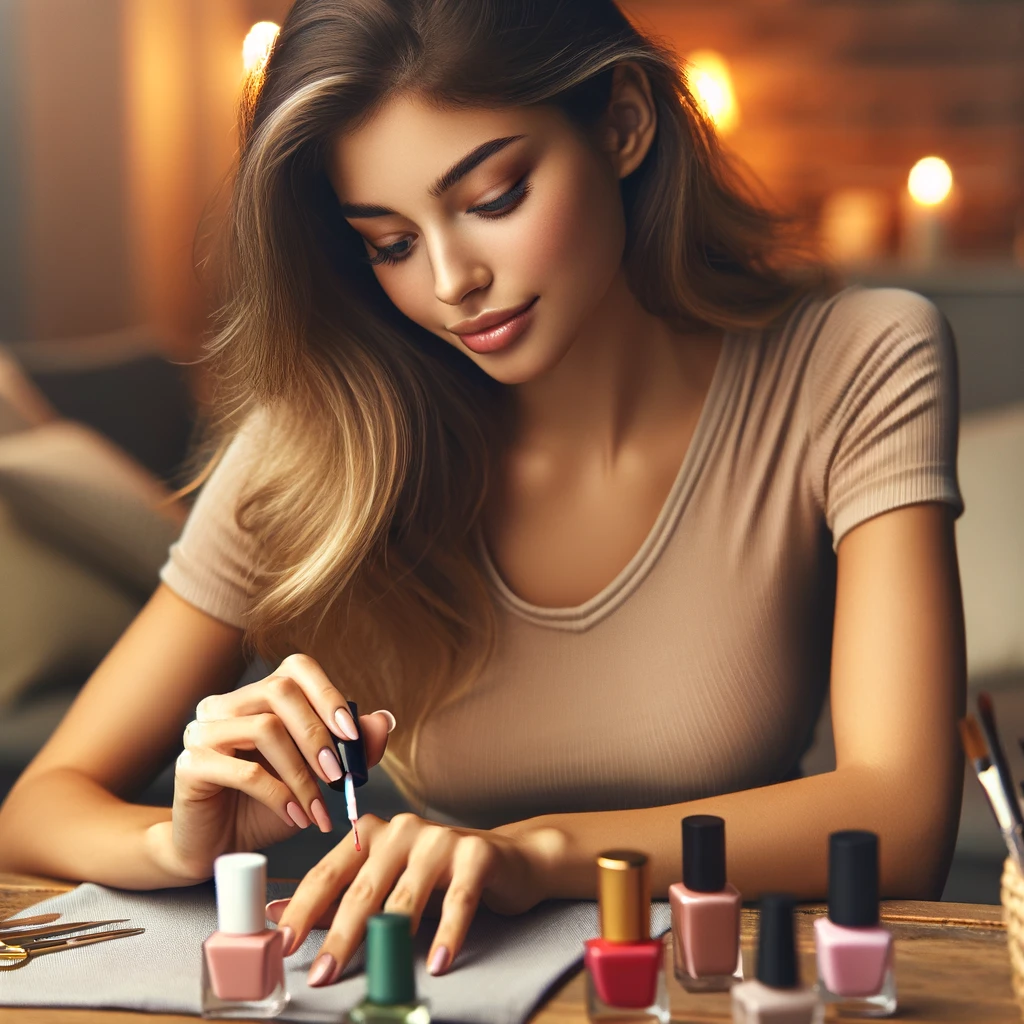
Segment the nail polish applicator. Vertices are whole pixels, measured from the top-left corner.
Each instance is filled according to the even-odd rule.
[[[344,774],[341,780],[327,783],[330,789],[344,793],[346,802],[346,811],[352,826],[356,851],[361,851],[357,828],[358,813],[355,792],[355,788],[363,785],[369,780],[364,741],[359,722],[358,708],[356,702],[349,700],[347,704],[358,735],[356,740],[341,739],[332,735],[332,739]]]

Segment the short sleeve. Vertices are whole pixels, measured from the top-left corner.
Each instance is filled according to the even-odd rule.
[[[815,341],[809,365],[812,486],[831,533],[834,551],[845,534],[867,519],[905,505],[937,500],[953,507],[958,518],[964,507],[957,477],[958,412],[959,396],[955,340],[946,316],[928,299],[907,289],[856,287],[846,290],[828,304]]]
[[[247,482],[249,468],[260,449],[262,418],[250,417],[238,432],[202,487],[178,539],[170,548],[167,560],[160,571],[160,579],[184,600],[221,621],[241,628],[250,599],[254,560],[254,541],[236,522],[236,513],[239,497]]]

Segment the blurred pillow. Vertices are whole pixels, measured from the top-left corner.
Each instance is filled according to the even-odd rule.
[[[139,603],[114,584],[57,551],[22,528],[5,503],[0,500],[0,564],[3,568],[0,596],[0,707],[8,706],[29,690],[71,681],[81,683],[98,664],[138,611]]]
[[[996,410],[963,417],[961,425],[958,472],[966,510],[957,524],[957,542],[965,611],[969,678],[977,686],[987,678],[1024,675],[1024,402]]]
[[[169,545],[176,539],[185,515],[183,508],[159,508],[168,493],[160,483],[119,448],[91,428],[65,420],[60,420],[0,437],[0,495],[24,529],[139,596],[147,597],[158,584],[158,570],[166,559]]]

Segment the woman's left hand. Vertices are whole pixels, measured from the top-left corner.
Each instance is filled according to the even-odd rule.
[[[362,850],[356,853],[350,833],[306,874],[280,915],[278,928],[285,929],[285,955],[299,948],[312,927],[330,927],[310,970],[308,984],[317,986],[335,983],[363,938],[369,917],[381,911],[409,914],[414,935],[433,891],[445,889],[439,921],[427,959],[428,970],[434,975],[446,970],[460,950],[479,903],[500,914],[519,914],[545,899],[542,860],[551,847],[550,835],[537,845],[498,831],[456,828],[429,821],[411,813],[398,813],[389,822],[371,814],[361,815],[358,826]],[[338,908],[328,926],[325,916],[335,904]]]

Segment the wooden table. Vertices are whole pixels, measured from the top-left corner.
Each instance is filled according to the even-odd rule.
[[[882,904],[882,919],[895,934],[897,983],[900,1007],[897,1019],[932,1023],[958,1021],[980,1024],[1021,1024],[1023,1018],[1013,999],[1005,931],[998,906],[945,903],[889,901]],[[128,1024],[132,1021],[154,1024],[195,1024],[195,1017],[95,1010],[0,1008],[0,1024]],[[698,1024],[730,1020],[728,996],[722,995],[689,996],[676,982],[671,972],[671,934],[665,938],[667,971],[674,1021]],[[0,919],[73,887],[66,883],[0,873]],[[579,971],[531,1019],[530,1024],[585,1024],[583,976]],[[814,976],[812,928],[814,918],[824,911],[822,905],[802,905],[797,918],[798,938],[804,980],[810,982]],[[744,909],[742,922],[745,969],[751,971],[756,937],[756,911]],[[834,1019],[834,1009],[830,1007],[826,1019]]]

